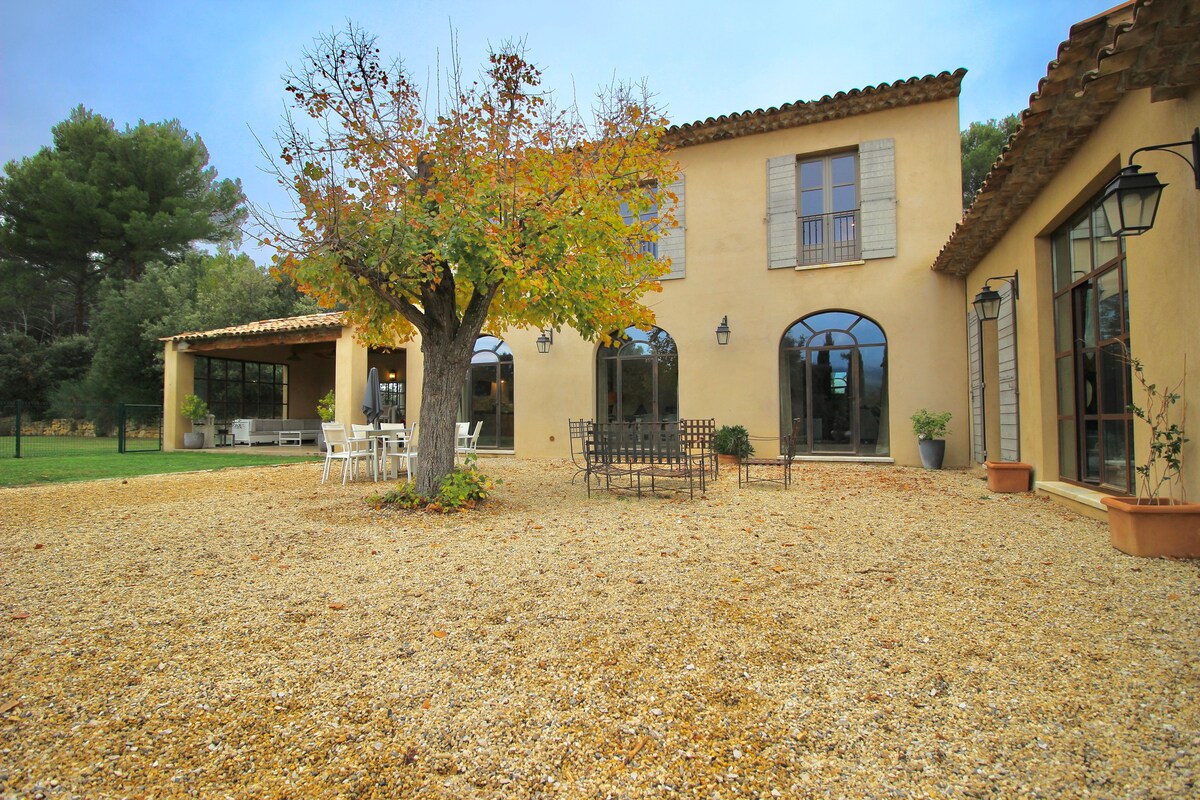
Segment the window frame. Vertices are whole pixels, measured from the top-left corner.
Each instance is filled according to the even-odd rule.
[[[854,262],[862,259],[863,245],[861,231],[862,198],[861,157],[858,147],[817,155],[797,155],[795,169],[796,256],[798,266],[814,266],[824,264]],[[848,157],[853,159],[854,176],[851,184],[835,183],[833,161]],[[834,210],[834,189],[852,184],[854,190],[853,209]],[[803,180],[804,164],[821,164],[821,187],[805,187]],[[804,214],[804,193],[820,190],[823,210],[817,214]],[[848,252],[838,241],[839,231],[848,230],[852,233],[852,244]],[[820,243],[805,244],[806,235],[820,230]]]
[[[1097,196],[1093,198],[1050,234],[1056,418],[1056,437],[1059,445],[1058,472],[1061,481],[1102,491],[1132,495],[1135,486],[1133,416],[1128,407],[1132,399],[1132,374],[1127,361],[1130,345],[1127,253],[1122,237],[1111,237]],[[1116,334],[1103,337],[1104,315],[1100,291],[1103,281],[1115,281],[1119,324]],[[1122,379],[1118,397],[1108,397],[1114,388],[1104,372],[1118,348],[1123,365],[1118,372]],[[1109,456],[1106,431],[1117,430],[1124,432],[1124,457],[1118,460]],[[1089,432],[1095,426],[1095,474],[1090,464]],[[1115,241],[1115,254],[1099,254],[1099,246],[1110,238]],[[1094,411],[1089,411],[1088,376],[1094,400]],[[1080,269],[1076,259],[1086,252],[1086,269]],[[1124,484],[1113,479],[1123,472]],[[1086,249],[1077,244],[1086,238]],[[1086,236],[1074,235],[1086,228]],[[1071,385],[1065,386],[1068,375]]]

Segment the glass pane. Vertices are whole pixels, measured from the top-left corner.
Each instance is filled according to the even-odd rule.
[[[783,339],[782,346],[786,348],[799,347],[804,346],[807,340],[806,336],[810,333],[810,329],[802,323],[797,323],[790,328],[785,334]]]
[[[1087,217],[1085,215],[1072,226],[1069,233],[1071,240],[1072,283],[1092,271],[1090,230]]]
[[[1075,336],[1082,341],[1082,346],[1089,347],[1095,346],[1097,342],[1096,321],[1096,306],[1094,285],[1090,282],[1076,288],[1073,293],[1076,301],[1075,313],[1077,326]]]
[[[853,392],[849,380],[853,349],[841,349],[821,350],[814,353],[810,369],[810,378],[812,413],[810,422],[812,431],[813,449],[825,452],[853,452],[855,446],[852,414],[853,410]]]
[[[515,395],[514,372],[513,363],[500,363],[499,370],[499,392],[497,434],[494,444],[497,448],[511,449],[514,445],[515,409]]]
[[[823,186],[823,162],[818,160],[818,161],[801,162],[799,170],[800,174],[800,189],[819,188]]]
[[[1067,231],[1061,230],[1052,237],[1052,251],[1054,282],[1054,291],[1058,292],[1071,284],[1071,264],[1069,238]]]
[[[601,360],[598,372],[598,410],[597,417],[608,422],[614,422],[618,419],[616,359],[611,358]]]
[[[1121,414],[1127,412],[1128,398],[1128,388],[1131,381],[1130,370],[1124,358],[1124,347],[1120,344],[1111,344],[1101,350],[1100,376],[1101,386],[1100,412],[1106,414]]]
[[[620,362],[620,377],[621,381],[620,400],[620,422],[651,421],[654,407],[652,385],[652,363],[650,359],[627,359]]]
[[[204,379],[196,379],[194,382],[194,386],[193,390],[196,395],[207,402],[209,400],[208,385],[208,381]]]
[[[1095,420],[1084,420],[1083,428],[1084,440],[1084,458],[1083,471],[1080,477],[1083,481],[1098,482],[1100,477],[1100,449],[1099,422]]]
[[[1080,359],[1081,402],[1083,414],[1098,414],[1097,379],[1097,351],[1088,351],[1081,354]]]
[[[831,159],[832,180],[833,185],[848,184],[853,184],[856,182],[855,155],[847,155],[835,157]]]
[[[860,344],[884,344],[886,340],[882,330],[877,324],[865,318],[860,318],[859,322],[852,327],[851,332]]]
[[[829,311],[812,315],[804,319],[805,324],[815,331],[829,329],[848,330],[860,319],[859,315],[836,311]]]
[[[1054,302],[1055,322],[1055,351],[1061,353],[1072,349],[1072,341],[1073,319],[1071,313],[1071,293],[1066,293],[1056,298]]]
[[[823,189],[819,189],[806,190],[801,192],[801,216],[812,216],[819,215],[825,212],[824,203],[824,194]]]
[[[1092,212],[1092,225],[1094,238],[1093,245],[1095,261],[1095,266],[1100,266],[1114,258],[1119,254],[1118,241],[1116,237],[1112,235],[1107,223],[1107,219],[1100,205],[1096,205]]]
[[[623,338],[627,341],[637,341],[642,342],[649,341],[651,335],[651,331],[644,331],[635,327],[631,327],[624,329]]]
[[[861,380],[859,390],[859,436],[860,452],[877,454],[881,452],[880,445],[886,445],[886,432],[888,425],[886,402],[886,348],[881,346],[860,348],[859,353]]]
[[[850,211],[857,207],[856,196],[856,188],[852,185],[847,186],[836,186],[832,191],[833,204],[830,210],[834,212]]]
[[[1102,482],[1107,485],[1111,485],[1123,490],[1127,488],[1129,481],[1129,467],[1127,459],[1128,449],[1128,443],[1125,436],[1128,426],[1126,420],[1107,420],[1102,423],[1104,446],[1104,458]]]
[[[1078,480],[1077,453],[1076,422],[1072,419],[1059,421],[1060,474],[1063,479]]]
[[[679,420],[678,395],[678,358],[673,355],[666,355],[659,358],[658,369],[658,407],[659,421],[675,421]]]
[[[1074,359],[1070,356],[1057,359],[1058,415],[1075,415],[1074,371],[1073,367]]]
[[[643,356],[648,356],[653,354],[653,350],[651,346],[648,342],[630,342],[622,347],[619,355],[623,358]]]
[[[810,340],[809,345],[815,347],[840,346],[855,345],[856,341],[852,335],[841,331],[822,331]]]
[[[471,360],[471,364],[493,364],[498,363],[499,360],[497,356],[494,352],[486,351],[474,353]]]
[[[790,431],[790,421],[795,418],[807,418],[807,398],[805,386],[806,374],[806,351],[791,351],[782,352],[780,362],[782,395],[781,400],[781,431]],[[801,425],[798,449],[808,451],[807,425]]]
[[[1098,293],[1099,311],[1099,337],[1101,341],[1120,337],[1125,327],[1122,315],[1124,304],[1120,291],[1118,270],[1114,268],[1109,270],[1098,277],[1096,284]]]

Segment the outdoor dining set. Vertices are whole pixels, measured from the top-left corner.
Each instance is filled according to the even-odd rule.
[[[640,497],[644,490],[654,495],[661,490],[686,492],[693,498],[697,487],[703,494],[708,482],[717,478],[719,461],[714,445],[716,424],[714,419],[683,419],[666,422],[598,422],[583,419],[568,421],[572,458],[577,470],[575,477],[583,473],[590,497],[593,487],[610,491],[633,491]],[[787,488],[790,484],[801,420],[793,422],[792,432],[780,439],[779,457],[741,459],[737,467],[739,485],[762,482],[776,482]]]
[[[356,478],[361,470],[373,480],[398,480],[402,465],[407,479],[411,481],[418,452],[416,423],[407,427],[402,423],[378,423],[378,426],[353,424],[349,433],[343,423],[322,423],[326,449],[321,483],[327,482],[335,462],[341,465],[342,483]],[[478,422],[473,426],[468,423],[456,423],[456,454],[461,458],[476,454],[482,422]]]

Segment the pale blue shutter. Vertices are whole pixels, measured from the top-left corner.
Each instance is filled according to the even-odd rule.
[[[795,268],[798,263],[796,176],[796,155],[789,155],[769,159],[767,163],[767,212],[768,268]]]
[[[685,236],[686,228],[685,205],[685,177],[681,174],[678,180],[667,188],[677,197],[674,207],[676,226],[662,230],[656,247],[659,259],[671,258],[670,272],[662,277],[663,280],[685,278]]]
[[[998,290],[1002,298],[997,323],[999,377],[1000,457],[1002,461],[1020,461],[1019,397],[1017,371],[1017,337],[1015,305],[1012,301],[1012,287],[1006,281]]]
[[[896,187],[893,138],[862,142],[859,146],[860,192],[862,259],[890,257],[895,257],[897,249]]]
[[[976,313],[972,310],[967,313],[969,359],[971,422],[972,458],[978,463],[982,463],[986,458],[984,426],[984,386],[982,372],[982,344],[980,327]]]

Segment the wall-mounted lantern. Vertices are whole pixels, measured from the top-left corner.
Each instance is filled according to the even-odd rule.
[[[977,295],[973,303],[979,321],[984,322],[998,319],[1002,296],[989,286],[990,282],[994,280],[1006,280],[1012,288],[1012,295],[1014,299],[1019,299],[1019,288],[1018,275],[1015,271],[1013,275],[991,277],[986,280],[983,288]]]
[[[1101,203],[1110,231],[1117,236],[1140,235],[1152,228],[1163,189],[1167,184],[1160,183],[1155,172],[1140,173],[1140,167],[1132,162],[1138,153],[1160,150],[1176,155],[1189,164],[1195,178],[1195,188],[1200,190],[1200,128],[1196,128],[1190,140],[1138,148],[1131,153],[1128,164],[1105,188]],[[1191,160],[1170,148],[1189,147],[1192,153]]]
[[[553,330],[548,328],[542,331],[536,341],[537,350],[540,354],[544,354],[548,353],[553,342]]]
[[[715,333],[717,342],[720,346],[728,345],[731,332],[731,329],[728,325],[728,318],[726,314],[716,329]]]

